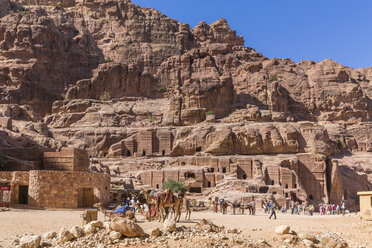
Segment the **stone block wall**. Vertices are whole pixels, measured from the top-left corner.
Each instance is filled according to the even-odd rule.
[[[138,137],[138,155],[141,156],[152,155],[154,151],[153,146],[154,148],[154,141],[153,137],[154,135],[152,130],[142,130],[144,131],[140,131]]]
[[[157,134],[159,142],[159,152],[163,155],[167,155],[172,151],[173,145],[173,135],[171,131],[169,130],[159,130]]]
[[[45,152],[43,160],[44,169],[49,170],[72,171],[88,171],[89,165],[89,161],[87,152],[83,150],[77,149],[63,149],[59,152]]]
[[[279,166],[267,166],[266,169],[266,184],[271,185],[278,185],[280,184],[279,171]]]
[[[286,189],[296,188],[297,186],[296,182],[296,178],[292,171],[287,168],[282,168],[281,167],[280,176],[281,185]]]
[[[215,187],[216,185],[215,174],[213,173],[205,173],[204,177],[204,181],[203,184],[204,188]]]
[[[78,203],[79,199],[78,200],[79,189],[94,189],[94,197],[95,202],[101,202],[106,205],[109,201],[110,195],[110,176],[106,174],[91,173],[87,172],[67,171],[58,171],[36,170],[34,171],[30,171],[29,182],[29,205],[37,207],[64,208],[75,208],[79,207]]]

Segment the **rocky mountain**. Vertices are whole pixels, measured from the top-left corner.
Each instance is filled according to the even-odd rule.
[[[372,107],[372,68],[355,70],[328,59],[320,62],[308,61],[296,63],[289,59],[267,58],[253,49],[244,46],[244,39],[231,29],[224,18],[209,25],[203,21],[193,28],[168,17],[156,10],[138,7],[129,0],[82,0],[44,1],[22,0],[16,3],[8,0],[0,0],[0,116],[13,120],[11,130],[4,124],[1,133],[0,149],[6,150],[23,147],[45,150],[54,150],[69,146],[86,149],[92,154],[101,154],[103,163],[111,165],[110,158],[121,156],[129,139],[138,142],[142,130],[170,129],[173,139],[170,157],[201,155],[208,156],[307,154],[317,155],[326,164],[324,185],[331,196],[333,182],[338,198],[354,200],[356,190],[372,190],[372,175],[368,167],[358,166],[359,162],[351,158],[359,151],[368,157],[372,147],[370,132]],[[357,187],[349,182],[361,176],[365,178]],[[138,156],[142,152],[134,149]]]

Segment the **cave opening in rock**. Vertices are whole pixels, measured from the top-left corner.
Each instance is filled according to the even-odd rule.
[[[264,186],[263,186],[259,188],[259,193],[267,193],[269,188],[270,187]]]
[[[201,152],[202,148],[202,146],[201,148],[200,146],[196,148],[196,152]]]
[[[194,172],[186,172],[185,171],[184,176],[186,180],[189,179],[196,179],[196,176]]]
[[[189,190],[190,193],[201,193],[201,187],[191,187]]]

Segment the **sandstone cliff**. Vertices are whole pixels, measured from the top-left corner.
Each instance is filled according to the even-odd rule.
[[[159,156],[162,152],[169,157],[198,156],[298,156],[300,168],[304,164],[301,192],[302,198],[310,197],[318,189],[318,200],[354,200],[356,190],[372,189],[370,170],[353,166],[352,160],[339,159],[347,154],[372,152],[371,127],[372,68],[352,69],[330,60],[294,62],[289,59],[266,58],[251,48],[245,47],[243,37],[237,36],[224,18],[209,25],[203,21],[193,28],[168,17],[154,9],[142,8],[127,0],[82,0],[44,1],[22,0],[17,3],[6,0],[0,0],[0,116],[13,119],[12,129],[1,125],[0,149],[32,147],[39,150],[58,149],[67,146],[79,147],[104,157],[137,156],[141,161],[141,155]],[[144,140],[155,143],[150,148],[144,146]],[[353,185],[352,180],[360,181],[360,186]],[[306,176],[316,181],[304,182]],[[312,188],[311,183],[317,183],[320,188]],[[160,143],[166,144],[168,148],[161,147]],[[146,130],[149,136],[141,136]]]

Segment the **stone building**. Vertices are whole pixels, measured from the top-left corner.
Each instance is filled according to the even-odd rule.
[[[358,192],[358,194],[360,198],[360,218],[363,220],[372,220],[372,191],[367,191],[363,192]]]
[[[141,173],[141,180],[144,185],[148,185],[156,189],[162,189],[162,184],[170,179],[180,182],[180,181],[185,182],[187,189],[190,193],[201,193],[205,187],[206,188],[215,187],[216,183],[216,178],[214,173],[210,173],[205,169],[181,169],[177,170],[152,170]]]
[[[44,153],[44,170],[14,171],[0,171],[0,185],[8,189],[8,198],[6,200],[9,206],[16,206],[19,204],[42,208],[69,208],[92,207],[94,203],[101,202],[106,205],[109,201],[110,193],[110,175],[106,174],[101,174],[88,172],[89,163],[87,153],[84,151],[76,149],[63,149],[59,152],[48,152]],[[0,204],[4,203],[4,199],[0,199]]]

